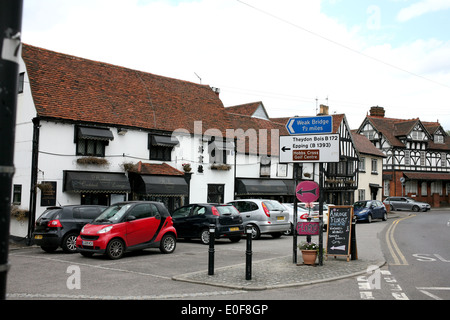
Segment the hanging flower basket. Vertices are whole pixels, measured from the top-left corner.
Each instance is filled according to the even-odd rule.
[[[184,172],[191,172],[192,168],[191,169],[191,164],[189,163],[183,163],[182,165]]]
[[[227,171],[231,169],[231,165],[227,164],[212,164],[210,168],[210,169],[215,170],[222,170]]]

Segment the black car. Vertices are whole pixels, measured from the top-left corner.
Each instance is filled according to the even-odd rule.
[[[61,247],[64,252],[71,253],[76,252],[76,240],[83,226],[98,217],[107,207],[98,205],[69,205],[65,206],[50,207],[37,219],[32,237],[34,243],[42,248],[45,252],[52,252]]]
[[[234,206],[227,204],[192,204],[176,209],[172,214],[173,223],[179,238],[183,238],[187,239],[194,238],[200,238],[202,243],[209,244],[209,225],[215,224],[215,239],[223,237],[229,238],[233,242],[238,242],[241,238],[244,232],[243,221],[239,212]]]

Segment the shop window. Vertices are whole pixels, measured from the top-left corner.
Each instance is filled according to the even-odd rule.
[[[208,196],[207,198],[209,203],[224,203],[224,185],[222,184],[208,184]]]
[[[98,193],[82,193],[81,196],[81,205],[103,205],[108,206],[109,204],[109,196],[108,194]]]

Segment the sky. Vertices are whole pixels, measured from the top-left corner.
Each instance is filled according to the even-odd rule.
[[[271,117],[315,116],[319,104],[329,105],[330,113],[345,114],[352,130],[359,127],[372,106],[384,106],[386,117],[405,119],[419,118],[423,121],[439,121],[445,130],[450,130],[450,8],[450,0],[24,0],[22,31],[22,42],[55,51],[164,76],[209,85],[220,89],[220,97],[225,107],[261,101]]]

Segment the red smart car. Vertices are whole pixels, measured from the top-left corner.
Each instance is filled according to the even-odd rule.
[[[96,253],[105,254],[111,259],[118,259],[122,257],[126,251],[141,250],[147,248],[158,248],[164,253],[171,253],[175,250],[177,233],[173,225],[172,219],[166,207],[161,202],[143,201],[137,201],[135,202],[123,202],[115,204],[106,209],[100,216],[90,223],[84,226],[76,242],[77,251],[84,256],[91,256]]]

